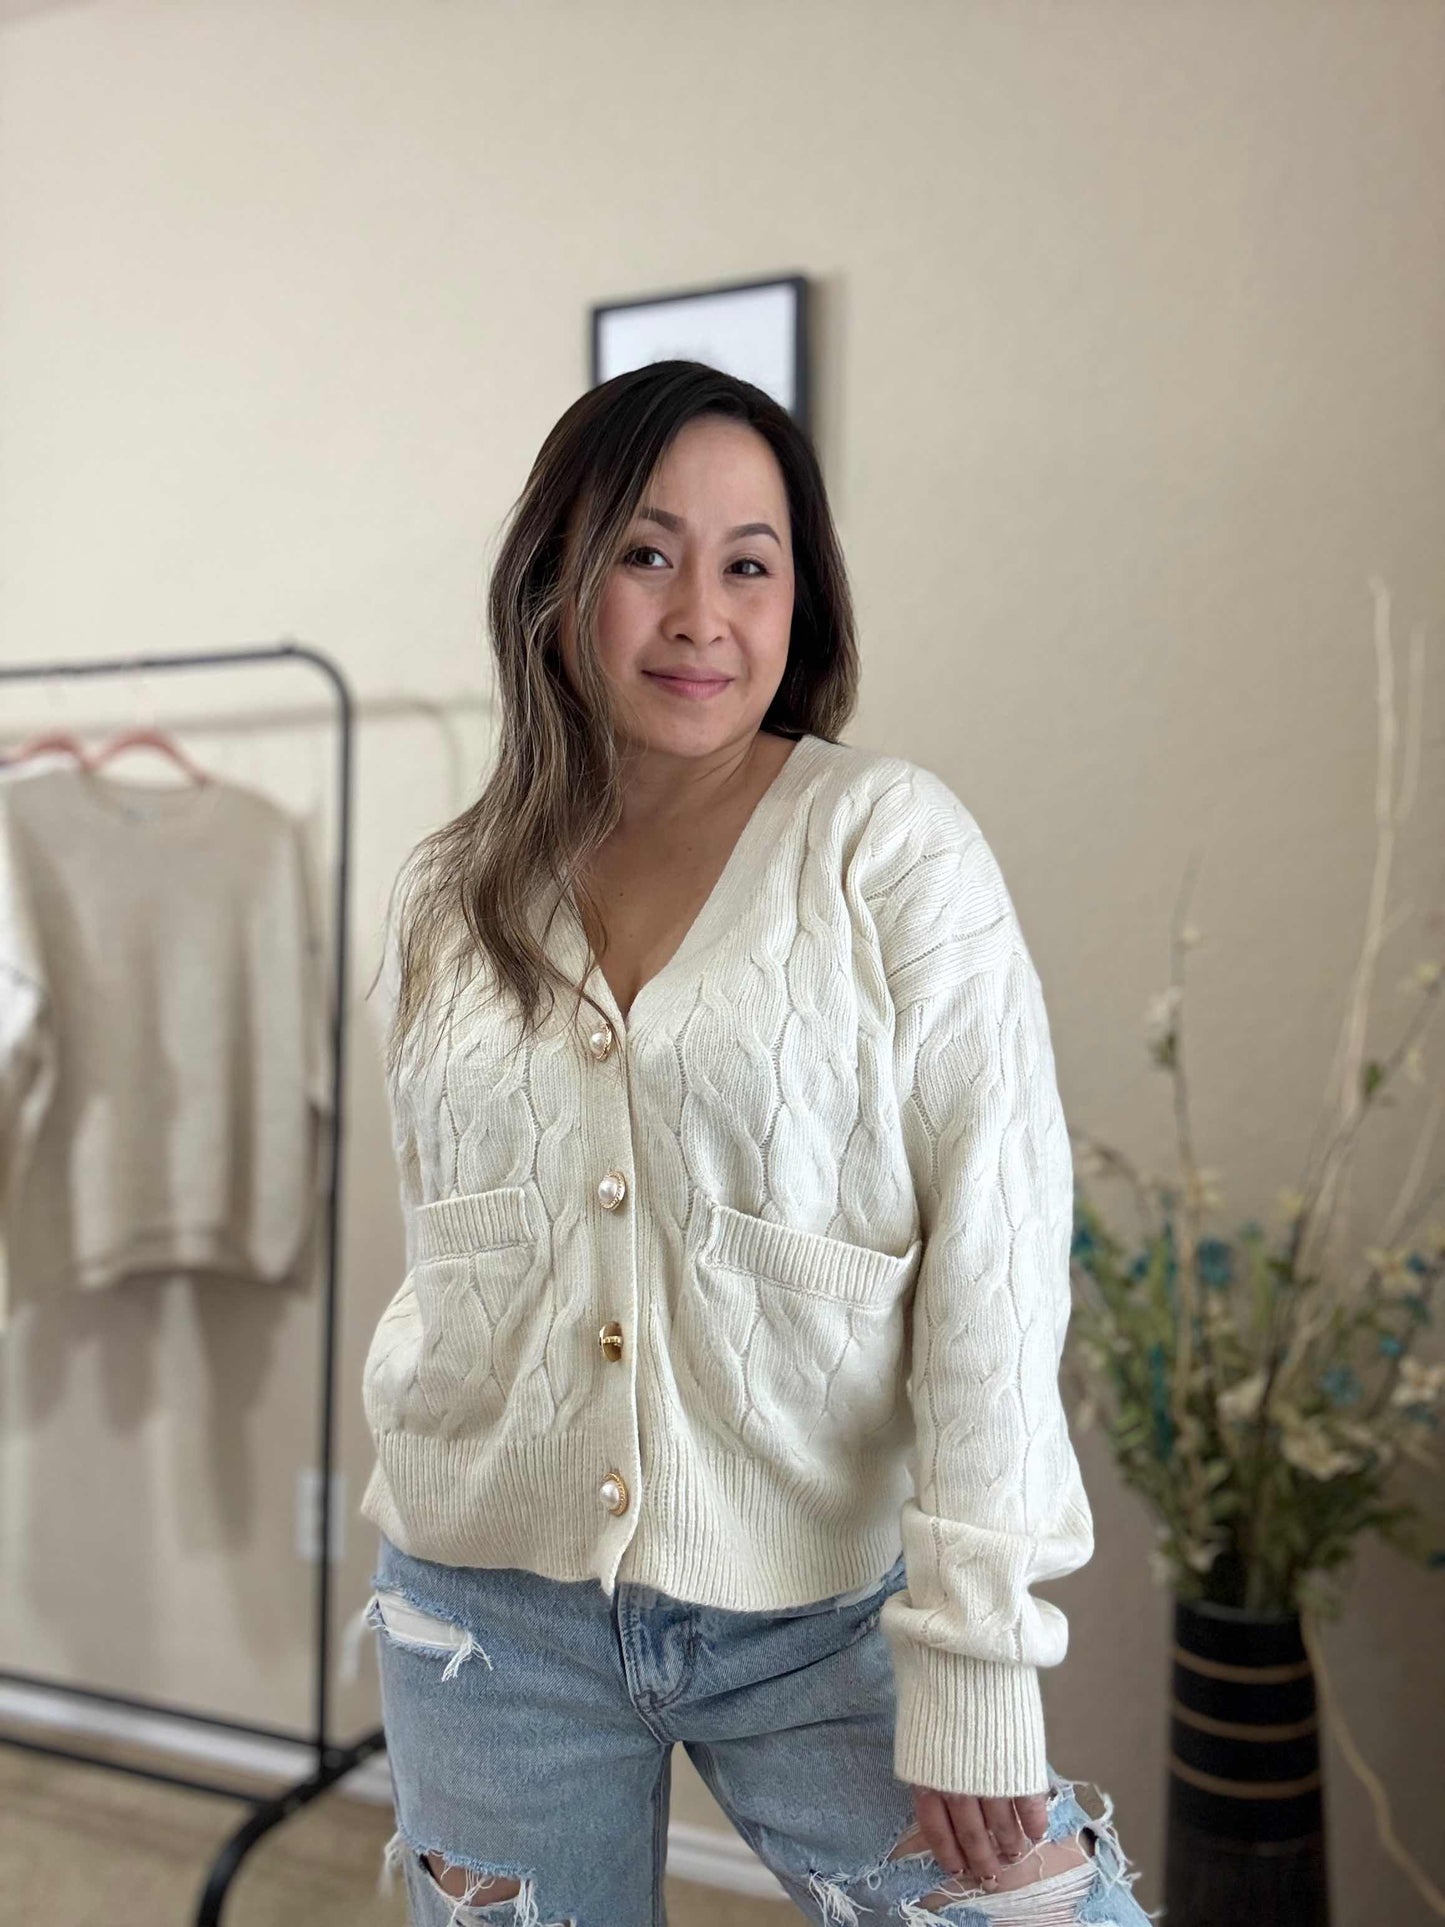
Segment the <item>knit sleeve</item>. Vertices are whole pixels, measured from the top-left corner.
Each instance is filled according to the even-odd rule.
[[[907,1585],[885,1602],[880,1619],[898,1687],[894,1771],[907,1783],[980,1796],[1017,1796],[1044,1791],[1048,1782],[1038,1669],[1063,1659],[1068,1634],[1064,1615],[1030,1588],[1079,1568],[1092,1554],[1093,1527],[1059,1392],[1059,1366],[1070,1301],[1073,1171],[1042,989],[997,861],[972,816],[938,777],[917,769],[884,811],[881,864],[871,896],[895,1013],[895,1064],[907,1157],[916,1187],[924,1245],[912,1303],[910,1396],[914,1420],[913,1489],[900,1515]]]
[[[415,1262],[415,1213],[421,1201],[421,1183],[417,1135],[408,1096],[404,1066],[387,1077],[387,1106],[404,1232],[407,1272]],[[399,906],[400,872],[393,885],[382,929],[381,953],[376,980],[381,1049],[385,1054],[400,998],[401,982],[402,910]]]
[[[9,1236],[33,1149],[53,1090],[56,1071],[56,1048],[38,931],[29,894],[19,841],[4,800],[0,795],[0,1326],[8,1323],[11,1307]]]

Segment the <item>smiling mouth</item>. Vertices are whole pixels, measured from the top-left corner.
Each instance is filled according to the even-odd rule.
[[[704,687],[716,687],[728,682],[731,678],[712,676],[695,676],[680,672],[669,672],[647,671],[645,674],[655,679],[683,683],[693,686]]]

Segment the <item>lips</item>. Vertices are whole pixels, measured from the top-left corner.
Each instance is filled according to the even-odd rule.
[[[689,672],[670,672],[648,671],[643,673],[660,680],[674,681],[703,686],[715,686],[731,680],[727,677],[694,674]]]

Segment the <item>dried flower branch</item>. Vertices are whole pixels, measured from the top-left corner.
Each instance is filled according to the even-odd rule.
[[[1434,1090],[1403,1183],[1376,1239],[1353,1258],[1345,1248],[1345,1200],[1365,1122],[1403,1086],[1424,1086],[1424,1037],[1445,993],[1445,963],[1422,959],[1403,985],[1416,999],[1391,1050],[1368,1053],[1370,1006],[1385,944],[1404,919],[1388,902],[1400,834],[1418,790],[1423,638],[1414,636],[1402,754],[1386,589],[1374,579],[1377,712],[1376,844],[1361,945],[1324,1098],[1299,1187],[1282,1192],[1272,1228],[1251,1219],[1226,1235],[1208,1228],[1223,1202],[1216,1170],[1198,1163],[1184,1050],[1185,954],[1200,934],[1185,918],[1197,863],[1192,858],[1172,921],[1169,983],[1146,1012],[1149,1057],[1171,1077],[1178,1179],[1145,1178],[1120,1151],[1077,1132],[1074,1266],[1080,1294],[1068,1354],[1082,1413],[1104,1425],[1125,1477],[1155,1509],[1162,1539],[1152,1564],[1184,1594],[1265,1610],[1324,1609],[1363,1532],[1372,1530],[1435,1564],[1445,1560],[1399,1480],[1411,1465],[1433,1463],[1432,1439],[1445,1408],[1445,1366],[1423,1363],[1415,1348],[1433,1324],[1435,1291],[1445,1267],[1445,1224],[1425,1222],[1445,1179],[1422,1188],[1445,1094]],[[1138,1223],[1132,1244],[1114,1233],[1089,1197],[1090,1180],[1120,1179],[1132,1192]]]

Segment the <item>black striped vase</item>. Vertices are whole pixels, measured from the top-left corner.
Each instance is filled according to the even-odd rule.
[[[1314,1679],[1296,1615],[1264,1616],[1236,1609],[1175,1600],[1165,1893],[1168,1927],[1221,1927],[1236,1921],[1279,1927],[1327,1927],[1329,1919],[1320,1747]]]

